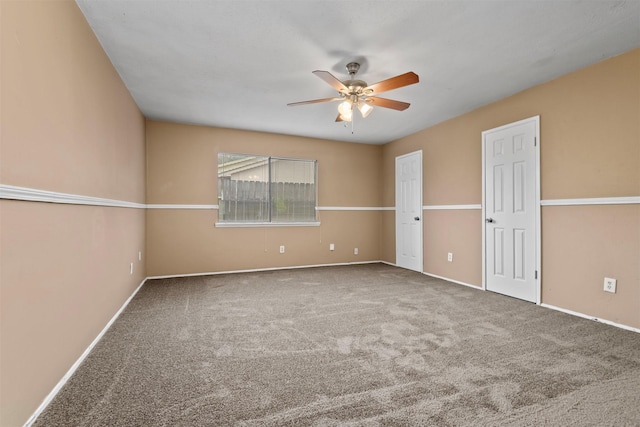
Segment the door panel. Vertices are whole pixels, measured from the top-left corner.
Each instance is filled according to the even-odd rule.
[[[493,291],[529,301],[536,302],[538,293],[538,284],[535,270],[537,265],[537,247],[536,151],[537,121],[532,119],[501,127],[483,133],[485,184],[485,249],[485,281],[487,289]]]
[[[513,164],[514,194],[514,213],[525,213],[525,200],[526,194],[525,190],[526,180],[526,167],[524,162],[516,162]]]
[[[493,212],[503,212],[504,210],[503,202],[504,196],[503,165],[498,165],[494,167],[494,173],[493,178],[494,186],[494,193],[493,200],[494,200],[493,207],[494,205]]]
[[[494,238],[493,242],[494,254],[494,275],[497,276],[504,277],[505,274],[504,267],[505,262],[504,257],[504,229],[496,227],[494,229]]]
[[[526,278],[525,272],[526,258],[527,251],[525,237],[526,230],[520,229],[514,229],[514,278],[518,280],[525,280]]]
[[[396,264],[401,267],[422,272],[423,263],[422,214],[422,152],[420,151],[396,158]]]

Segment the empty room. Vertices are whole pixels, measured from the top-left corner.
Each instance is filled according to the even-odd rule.
[[[0,426],[305,426],[640,425],[640,1],[407,1],[1,0],[0,187]]]

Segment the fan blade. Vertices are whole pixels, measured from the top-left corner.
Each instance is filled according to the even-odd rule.
[[[367,98],[367,102],[379,107],[388,108],[400,111],[406,110],[410,105],[410,103],[403,102],[384,98],[374,97]]]
[[[335,97],[333,98],[327,98],[311,100],[298,102],[290,103],[287,104],[287,106],[296,106],[301,105],[318,103],[327,102],[338,100],[340,100],[343,98]]]
[[[335,89],[340,92],[348,92],[348,88],[339,80],[330,73],[326,71],[317,70],[312,72],[314,74],[323,80],[330,85]]]
[[[407,73],[393,77],[389,79],[385,80],[369,86],[363,89],[363,92],[369,94],[369,93],[374,94],[380,93],[417,83],[419,82],[419,76],[413,72],[407,72]]]

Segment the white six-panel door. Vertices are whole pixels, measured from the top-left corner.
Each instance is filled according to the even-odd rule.
[[[396,266],[422,272],[423,268],[423,238],[422,215],[422,150],[405,155],[396,158]]]
[[[539,302],[537,260],[538,218],[537,171],[538,117],[483,132],[484,168],[484,246],[485,262],[484,266],[486,289],[492,291],[533,302]]]

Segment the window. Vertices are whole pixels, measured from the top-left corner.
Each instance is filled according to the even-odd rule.
[[[316,161],[227,153],[218,153],[218,199],[220,224],[295,224],[316,222]]]

